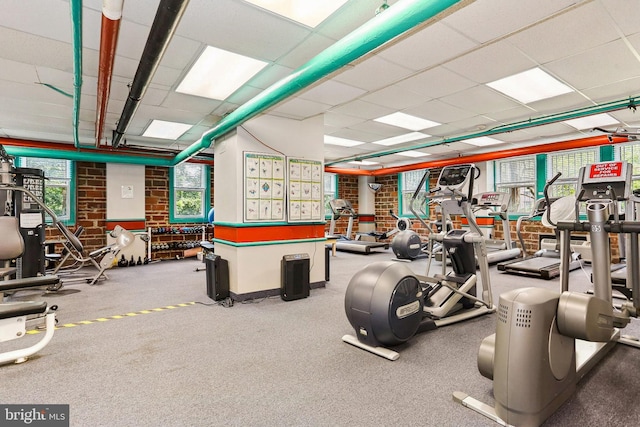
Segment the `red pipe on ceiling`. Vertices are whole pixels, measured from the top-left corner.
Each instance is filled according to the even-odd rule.
[[[611,137],[604,135],[597,136],[531,146],[517,148],[459,157],[388,168],[373,170],[343,169],[338,168],[326,167],[324,171],[344,175],[379,176],[387,175],[419,169],[434,168],[439,168],[451,165],[467,163],[476,163],[489,161],[512,157],[537,154],[596,146],[628,142],[628,137]]]
[[[95,142],[96,147],[99,147],[102,136],[107,113],[107,106],[109,98],[117,43],[120,25],[122,10],[122,1],[103,2],[103,11],[101,28],[100,49],[97,91],[96,125]]]

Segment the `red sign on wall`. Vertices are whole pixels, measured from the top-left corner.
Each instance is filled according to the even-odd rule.
[[[620,177],[622,176],[623,168],[622,162],[607,162],[603,163],[592,164],[590,170],[589,177],[593,179],[605,178]]]

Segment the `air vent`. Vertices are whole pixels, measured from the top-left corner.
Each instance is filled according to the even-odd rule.
[[[499,304],[498,315],[498,320],[506,325],[507,321],[509,309],[508,306],[503,304]]]
[[[527,309],[517,309],[516,313],[515,326],[518,327],[529,328],[531,327],[531,323],[532,311]]]

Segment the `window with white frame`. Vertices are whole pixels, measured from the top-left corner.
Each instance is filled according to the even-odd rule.
[[[427,169],[420,169],[400,173],[398,182],[399,188],[398,194],[400,195],[400,216],[412,216],[411,207],[411,201],[412,197],[419,185]],[[419,212],[426,209],[426,206],[414,206],[414,211]],[[427,181],[424,185],[424,190],[426,190],[429,184]],[[417,202],[421,201],[424,202],[424,198],[417,198]]]
[[[70,160],[39,158],[26,157],[19,160],[22,167],[39,169],[44,171],[44,175],[47,179],[45,182],[45,198],[44,202],[48,208],[52,210],[60,221],[67,221],[72,219],[72,198],[73,190],[72,186],[73,170],[72,171],[73,164]]]
[[[547,180],[552,179],[559,171],[563,174],[554,182],[549,191],[549,197],[563,197],[575,194],[578,174],[581,167],[588,164],[598,162],[599,156],[599,149],[595,147],[578,150],[564,151],[552,153],[547,156],[548,165],[547,170]]]
[[[333,173],[324,173],[324,196],[325,216],[332,216],[332,211],[330,206],[329,201],[334,199],[338,197],[337,186],[337,175]]]
[[[629,162],[633,165],[632,180],[632,189],[636,189],[640,188],[640,143],[637,142],[635,143],[626,144],[618,146],[618,160]]]
[[[495,191],[502,192],[510,194],[510,203],[508,209],[509,214],[527,214],[532,211],[536,197],[536,165],[535,156],[529,156],[509,159],[495,161]]]
[[[176,220],[190,220],[203,219],[205,215],[205,211],[207,204],[206,197],[208,193],[208,169],[205,165],[192,163],[183,163],[173,168],[173,178],[172,217]]]

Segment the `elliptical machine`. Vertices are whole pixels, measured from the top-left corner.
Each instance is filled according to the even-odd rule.
[[[444,167],[439,177],[436,193],[449,198],[442,202],[443,213],[465,214],[475,226],[474,231],[455,229],[446,233],[430,234],[430,240],[441,242],[446,253],[452,260],[453,272],[432,277],[416,275],[406,264],[389,261],[370,264],[353,276],[347,288],[345,296],[345,311],[348,319],[355,331],[355,335],[342,336],[343,341],[390,360],[395,360],[400,356],[397,352],[387,348],[407,341],[417,333],[465,320],[495,311],[492,300],[484,240],[471,211],[471,197],[477,168],[471,164]],[[476,260],[474,252],[479,255],[482,291],[477,291]]]
[[[478,369],[483,376],[493,380],[495,409],[461,392],[454,392],[454,400],[503,425],[536,426],[541,424],[571,396],[579,380],[606,355],[617,342],[639,347],[638,342],[620,337],[619,328],[625,327],[632,317],[638,317],[640,303],[637,299],[623,304],[620,310],[613,310],[608,233],[626,233],[630,237],[629,281],[633,286],[633,296],[640,292],[640,260],[638,243],[639,221],[621,221],[618,212],[618,202],[626,202],[628,209],[634,209],[630,193],[632,164],[624,162],[603,162],[584,166],[580,169],[577,187],[579,191],[575,204],[575,222],[557,222],[561,245],[561,293],[541,288],[529,288],[515,289],[500,296],[496,333],[484,339],[478,353]],[[570,259],[570,235],[571,231],[588,231],[591,238],[594,295],[567,291]],[[580,202],[586,202],[587,222],[581,222],[578,215]]]

